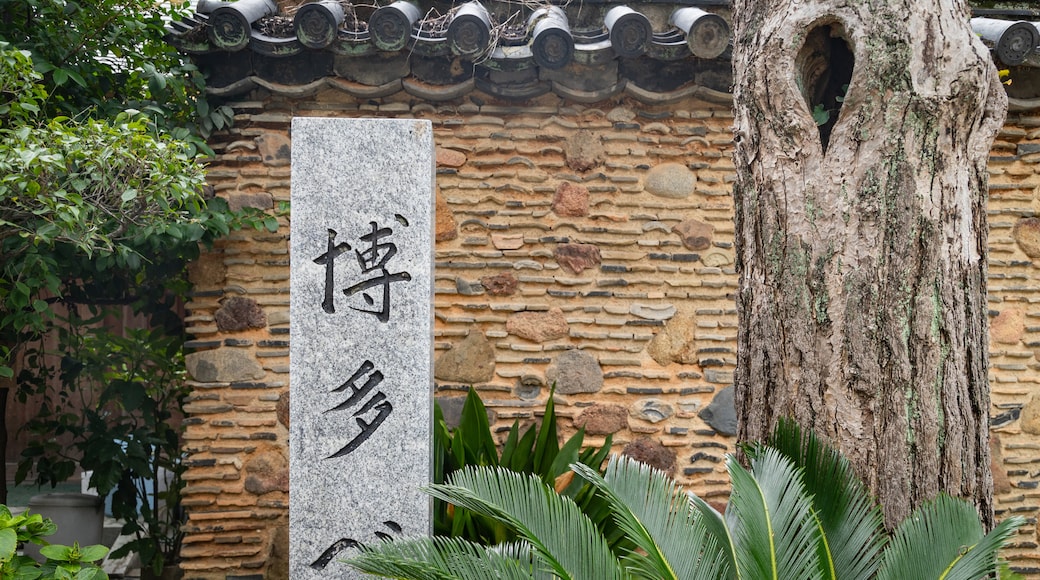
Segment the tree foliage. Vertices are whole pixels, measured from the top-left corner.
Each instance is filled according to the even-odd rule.
[[[69,368],[80,368],[85,361],[47,351],[43,336],[91,317],[101,321],[117,307],[130,306],[159,331],[134,335],[142,352],[161,355],[185,337],[174,306],[188,286],[183,274],[187,262],[198,255],[200,247],[244,225],[277,230],[278,219],[257,210],[231,212],[223,199],[205,196],[205,172],[199,154],[209,152],[204,140],[212,130],[224,128],[233,120],[230,107],[213,105],[204,97],[204,77],[163,41],[166,13],[150,0],[100,0],[83,6],[74,0],[0,0],[0,438],[1,450],[7,435],[2,413],[17,361],[21,361],[18,398],[41,394],[43,401],[60,401],[62,389],[95,388],[69,375]],[[80,435],[106,438],[132,418],[148,411],[150,396],[125,399],[115,415],[103,401],[97,408],[83,407],[86,416],[102,418]],[[171,461],[179,460],[179,433],[146,424],[144,431],[168,439]],[[117,336],[95,348],[99,360],[120,360]],[[67,464],[44,464],[39,472],[55,479]],[[6,498],[5,458],[0,463],[0,502]],[[132,547],[149,560],[144,544]],[[149,527],[147,539],[164,534]],[[179,398],[167,409],[179,413]],[[128,470],[112,469],[108,472],[126,475]],[[134,441],[148,440],[137,432]]]
[[[164,303],[169,284],[177,284],[186,261],[198,254],[198,243],[211,240],[257,217],[230,214],[223,199],[204,199],[204,171],[188,144],[156,129],[148,117],[133,111],[123,111],[109,118],[48,116],[48,95],[28,53],[0,45],[0,376],[12,376],[11,349],[45,330],[53,302],[154,305]]]
[[[131,539],[113,552],[115,558],[135,551],[143,566],[157,571],[176,558],[183,536],[184,513],[178,500],[184,484],[179,415],[191,388],[186,385],[182,338],[161,328],[124,330],[125,337],[111,332],[100,324],[105,309],[95,318],[82,319],[74,315],[59,321],[51,335],[55,344],[51,353],[42,345],[30,349],[25,358],[27,368],[45,368],[47,355],[60,354],[58,377],[28,371],[21,379],[20,393],[35,391],[41,394],[39,411],[24,427],[31,436],[20,460],[14,481],[20,482],[32,476],[33,482],[41,486],[67,481],[79,469],[91,472],[90,486],[102,496],[110,496],[111,514],[122,522],[121,534]]]
[[[160,130],[206,151],[204,139],[212,131],[230,124],[233,114],[229,107],[211,104],[204,94],[205,80],[200,71],[164,42],[165,23],[189,6],[187,1],[178,8],[148,0],[96,0],[86,3],[69,0],[0,0],[0,40],[28,53],[51,96],[45,104],[46,116],[66,115],[76,117],[86,112],[97,118],[111,118],[128,109],[140,110]]]

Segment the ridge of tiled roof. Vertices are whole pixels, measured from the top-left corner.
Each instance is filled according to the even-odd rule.
[[[522,4],[506,0],[452,4],[443,0],[424,0],[424,5],[402,0],[380,6],[355,4],[347,0],[323,0],[279,7],[274,0],[199,0],[194,14],[169,26],[168,42],[193,58],[208,75],[208,92],[216,96],[234,96],[261,87],[281,96],[306,97],[328,87],[362,98],[378,98],[402,91],[433,103],[456,99],[476,90],[507,101],[525,100],[551,92],[574,102],[593,103],[624,93],[646,104],[666,104],[691,96],[719,103],[731,102],[730,0],[642,0],[626,4],[596,0],[564,4]],[[1010,69],[1015,83],[1008,89],[1011,111],[1040,108],[1040,11],[1034,9],[975,9],[971,25],[991,49],[997,66]]]

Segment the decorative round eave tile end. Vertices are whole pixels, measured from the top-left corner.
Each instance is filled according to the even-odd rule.
[[[644,54],[653,36],[652,25],[646,16],[625,6],[619,6],[609,10],[605,18],[605,24],[608,30],[611,44],[617,55],[623,58],[636,58]]]
[[[405,1],[398,1],[390,5],[377,9],[369,20],[369,30],[373,41],[378,48],[383,51],[398,51],[405,47],[411,35],[413,27],[420,17],[419,9],[415,5]]]
[[[572,61],[574,50],[574,40],[569,28],[566,15],[559,7],[549,6],[535,11],[528,20],[529,29],[533,25],[531,49],[534,60],[539,66],[554,70],[562,68]]]
[[[248,45],[250,38],[250,24],[243,15],[229,7],[216,9],[210,16],[208,33],[211,41],[217,46],[225,50],[233,52],[241,50]]]
[[[478,2],[474,1],[466,4],[461,7],[452,20],[447,31],[447,36],[450,48],[453,54],[465,57],[475,57],[485,52],[489,48],[491,33],[491,24],[490,17],[486,9]]]
[[[1040,40],[1040,33],[1032,23],[1026,22],[1016,22],[1007,28],[996,46],[997,55],[1003,63],[1010,65],[1016,65],[1021,63],[1034,52]]]
[[[328,1],[309,3],[300,7],[293,20],[293,24],[296,35],[302,45],[308,48],[315,49],[326,48],[336,41],[338,34],[338,29],[344,18],[344,13],[342,7],[336,0],[326,0]]]
[[[669,22],[686,33],[687,43],[692,54],[700,58],[713,59],[721,55],[729,45],[730,39],[730,28],[727,22],[722,17],[697,8],[687,7],[675,10],[672,14]]]

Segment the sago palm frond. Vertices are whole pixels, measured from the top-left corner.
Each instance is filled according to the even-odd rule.
[[[514,528],[520,537],[530,543],[534,554],[555,574],[564,580],[576,579],[619,580],[627,577],[622,567],[595,526],[570,499],[559,495],[536,476],[527,476],[502,468],[479,467],[460,470],[453,475],[449,484],[433,485],[428,488],[428,493],[447,502],[499,520]]]
[[[349,564],[357,570],[390,578],[406,578],[412,580],[461,580],[494,578],[504,580],[528,580],[551,577],[540,572],[528,549],[520,547],[505,549],[486,547],[457,538],[434,537],[386,542],[375,548],[363,550],[360,554],[350,559]]]
[[[723,578],[729,563],[713,537],[699,521],[688,498],[675,481],[649,466],[623,456],[612,456],[603,477],[585,465],[575,464],[570,467],[592,484],[608,501],[618,525],[642,552],[632,552],[622,559],[634,576],[655,580],[703,580]]]
[[[708,532],[715,540],[716,546],[726,560],[725,573],[719,577],[729,580],[737,580],[742,577],[737,566],[735,552],[736,548],[732,532],[727,523],[726,517],[702,499],[691,493],[688,496],[693,506],[699,513],[699,520]]]
[[[880,565],[881,555],[887,540],[881,509],[874,501],[866,487],[855,475],[848,460],[835,449],[825,444],[813,432],[803,431],[795,422],[784,418],[778,424],[768,444],[793,462],[795,466],[801,469],[802,481],[811,499],[823,542],[819,543],[820,580],[865,580],[873,577]],[[748,451],[756,456],[764,447],[755,446]]]
[[[819,530],[815,523],[811,502],[804,490],[799,471],[792,462],[772,449],[766,449],[751,461],[751,473],[744,469],[731,457],[728,464],[733,487],[726,515],[733,534],[738,577],[757,580],[783,580],[817,578],[819,569],[817,546],[820,539]]]
[[[844,458],[812,435],[801,433],[793,424],[781,424],[769,445],[749,447],[750,471],[728,457],[732,491],[724,517],[700,498],[682,492],[677,483],[656,471],[627,458],[612,458],[603,477],[582,463],[570,466],[597,490],[597,510],[609,511],[622,538],[621,560],[610,550],[601,532],[573,501],[560,495],[538,477],[492,467],[469,468],[456,472],[449,483],[427,487],[427,493],[514,529],[520,542],[488,548],[458,540],[437,539],[387,543],[368,549],[350,563],[366,572],[411,580],[557,580],[625,580],[632,577],[659,580],[731,579],[736,580],[975,580],[992,577],[998,563],[998,551],[1024,519],[1010,517],[986,535],[973,505],[944,495],[920,508],[899,526],[887,544],[878,510]]]
[[[1022,518],[1015,516],[1002,521],[989,534],[985,534],[975,508],[968,502],[941,493],[934,501],[922,505],[898,526],[888,548],[884,554],[877,580],[900,580],[911,578],[918,580],[977,580],[995,572],[998,567],[998,551],[1015,529],[1025,523]]]

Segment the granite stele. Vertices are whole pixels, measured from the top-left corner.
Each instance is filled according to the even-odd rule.
[[[431,480],[432,359],[432,247],[434,166],[432,128],[428,121],[404,120],[297,118],[292,122],[291,242],[290,575],[294,580],[364,577],[339,561],[381,538],[430,534],[430,498],[419,490]]]

